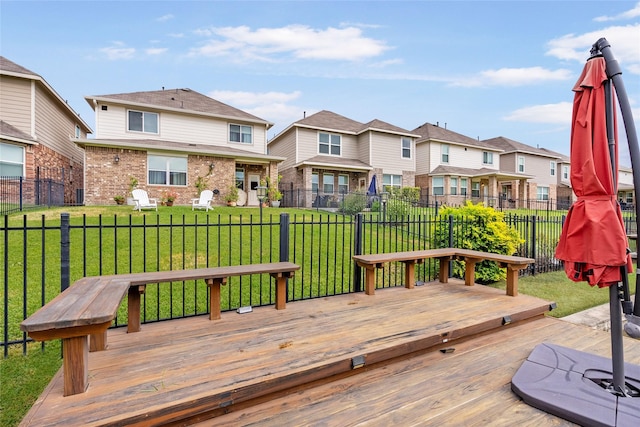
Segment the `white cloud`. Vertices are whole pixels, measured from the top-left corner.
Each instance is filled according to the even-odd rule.
[[[256,116],[272,122],[280,126],[285,126],[302,118],[304,109],[291,103],[301,97],[302,92],[296,91],[287,93],[283,92],[258,92],[236,91],[211,91],[207,95],[217,100],[234,106]]]
[[[157,22],[165,22],[174,18],[174,15],[170,14],[166,14],[157,18],[156,19]]]
[[[594,18],[594,21],[599,22],[612,21],[619,20],[632,19],[640,16],[640,3],[637,3],[634,8],[615,16],[601,16]]]
[[[275,28],[261,28],[254,30],[246,26],[200,29],[196,31],[197,35],[217,38],[206,42],[203,46],[191,49],[191,55],[216,56],[234,56],[237,60],[241,54],[243,60],[255,60],[272,61],[282,59],[281,56],[297,59],[333,60],[356,61],[379,56],[390,48],[382,41],[364,37],[361,29],[354,26],[340,29],[331,27],[323,30],[314,29],[303,25],[290,25],[285,27]]]
[[[495,70],[490,70],[482,71],[476,76],[461,78],[457,78],[451,81],[451,85],[466,87],[493,86],[520,86],[540,84],[549,81],[563,81],[572,77],[571,71],[566,69],[550,70],[540,67],[529,67],[527,68],[503,68]]]
[[[124,43],[116,41],[118,42],[112,42],[112,46],[101,48],[100,51],[105,54],[109,60],[124,60],[133,58],[136,52],[135,48],[126,47]]]
[[[517,121],[533,123],[564,124],[569,125],[571,121],[573,104],[570,102],[562,102],[554,104],[548,104],[529,106],[515,110],[503,118],[504,120],[511,121]]]
[[[613,26],[599,30],[579,35],[573,34],[568,34],[552,40],[548,44],[549,49],[546,54],[564,60],[584,62],[588,59],[590,50],[593,44],[601,38],[605,37],[610,44],[615,58],[629,70],[635,70],[634,74],[637,74],[637,70],[640,63],[640,50],[638,47],[638,40],[640,40],[640,23],[636,23],[625,26]]]
[[[168,48],[149,48],[145,50],[145,53],[148,55],[159,55],[164,53],[168,51]]]

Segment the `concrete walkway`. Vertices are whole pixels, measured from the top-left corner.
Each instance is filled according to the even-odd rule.
[[[559,319],[572,323],[586,325],[596,329],[609,332],[610,328],[610,312],[609,303],[608,303],[570,315],[569,315]],[[623,313],[622,317],[623,327],[626,322],[626,319]],[[631,300],[635,302],[635,296],[631,296]]]

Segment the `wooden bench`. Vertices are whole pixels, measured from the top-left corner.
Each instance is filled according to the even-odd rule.
[[[64,396],[85,392],[88,385],[88,352],[106,349],[107,330],[110,326],[124,297],[128,294],[128,332],[136,332],[140,330],[140,296],[144,291],[147,284],[204,279],[210,289],[210,320],[220,319],[220,286],[226,284],[229,277],[256,274],[269,274],[276,279],[276,310],[284,309],[286,304],[286,281],[301,267],[289,262],[278,262],[274,263],[255,264],[209,268],[88,277],[80,279],[21,323],[20,328],[36,341],[44,341],[62,339],[63,351]]]
[[[448,283],[449,265],[451,260],[460,260],[465,262],[465,285],[472,286],[475,282],[475,265],[484,260],[490,260],[498,262],[501,267],[507,270],[506,289],[507,295],[516,296],[518,292],[518,271],[535,262],[535,259],[457,248],[442,248],[435,249],[352,256],[359,267],[365,268],[365,293],[369,295],[375,295],[375,271],[379,268],[383,268],[384,264],[391,262],[401,262],[405,264],[405,288],[413,288],[415,281],[415,265],[423,263],[425,259],[435,258],[439,260],[439,282]]]

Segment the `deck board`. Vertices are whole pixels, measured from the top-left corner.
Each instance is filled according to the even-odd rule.
[[[262,306],[247,314],[222,313],[222,319],[210,322],[206,316],[143,325],[141,332],[128,334],[124,328],[109,330],[108,350],[89,354],[89,387],[86,393],[63,397],[61,375],[56,376],[21,425],[70,425],[149,424],[152,416],[159,423],[177,422],[182,417],[191,417],[190,421],[219,425],[389,425],[403,419],[402,425],[448,425],[448,420],[479,419],[503,415],[509,405],[522,406],[507,387],[512,375],[535,345],[556,334],[562,345],[607,350],[608,335],[542,316],[549,303],[529,296],[509,297],[500,290],[482,286],[468,287],[453,279],[447,284],[433,282],[411,289],[399,288],[379,289],[375,295],[351,294],[288,303],[285,311]],[[526,409],[521,423],[533,426],[533,420],[550,416]],[[350,370],[351,357],[364,355],[368,364],[362,369]],[[472,415],[482,407],[495,408],[494,414]],[[447,354],[432,350],[439,347],[455,346],[455,352]],[[510,315],[515,323],[501,327],[501,318]],[[213,421],[201,421],[212,415],[221,415]]]

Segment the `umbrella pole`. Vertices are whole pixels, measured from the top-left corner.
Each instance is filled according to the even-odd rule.
[[[640,173],[636,172],[640,170],[640,150],[638,146],[638,139],[631,109],[625,87],[621,75],[621,70],[611,51],[611,47],[606,38],[601,38],[595,43],[593,47],[601,52],[605,59],[607,66],[607,74],[613,82],[619,103],[621,112],[625,127],[632,166],[634,184],[636,219],[636,232],[639,231],[638,226],[638,220],[640,216]],[[638,269],[639,263],[636,263],[636,288],[635,301],[632,315],[627,315],[628,322],[625,326],[625,330],[629,336],[636,338],[640,338],[640,293],[638,292],[637,285],[640,281],[639,273]]]

